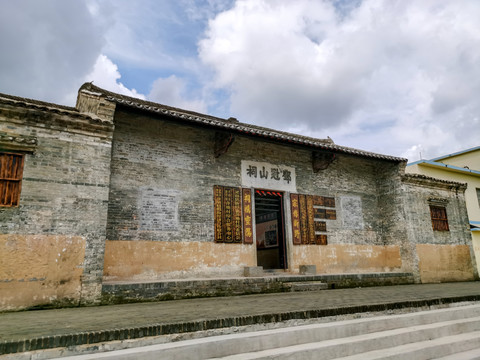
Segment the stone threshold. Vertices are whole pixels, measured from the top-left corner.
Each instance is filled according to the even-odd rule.
[[[180,299],[204,297],[233,296],[252,294],[283,292],[288,292],[300,287],[296,284],[303,282],[316,282],[325,284],[325,286],[309,286],[312,291],[323,289],[395,285],[414,284],[414,278],[412,273],[398,272],[387,272],[383,273],[339,274],[305,275],[278,273],[255,277],[242,277],[195,279],[178,279],[143,282],[104,282],[102,286],[102,304],[115,304],[148,301],[175,300]]]
[[[322,274],[311,275],[304,275],[296,273],[292,273],[281,270],[263,270],[263,274],[260,276],[228,276],[189,278],[158,279],[144,280],[116,280],[110,279],[102,281],[104,285],[135,284],[158,283],[181,282],[204,281],[220,281],[235,280],[256,279],[254,278],[267,279],[272,278],[285,280],[286,281],[296,281],[304,279],[306,281],[320,281],[325,279],[332,280],[339,279],[356,278],[360,279],[375,278],[409,277],[413,277],[413,273],[405,272],[383,272],[361,273]]]

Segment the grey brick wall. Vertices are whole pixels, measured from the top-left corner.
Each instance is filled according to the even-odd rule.
[[[406,212],[406,220],[408,224],[409,238],[416,244],[439,244],[462,245],[471,243],[471,237],[468,225],[468,216],[466,211],[464,191],[465,187],[459,184],[455,185],[447,183],[437,182],[433,180],[412,177],[407,175],[404,179],[403,184],[403,193]],[[448,218],[449,227],[450,231],[433,231],[429,205],[429,199],[440,199],[444,200]]]
[[[297,193],[331,196],[336,198],[337,220],[327,220],[329,243],[350,244],[396,244],[406,239],[405,228],[395,227],[402,201],[397,198],[401,190],[400,175],[402,166],[378,160],[339,155],[329,168],[315,174],[312,170],[311,151],[237,136],[227,153],[217,158],[213,157],[214,131],[176,124],[160,118],[155,119],[117,109],[112,156],[112,169],[107,239],[114,240],[209,241],[213,241],[213,185],[241,186],[241,160],[263,161],[294,167],[297,175]],[[393,236],[388,234],[390,227],[398,232]]]
[[[81,301],[87,303],[99,300],[101,289],[109,182],[111,143],[113,127],[112,122],[98,120],[80,115],[72,111],[52,111],[40,106],[10,106],[3,103],[0,107],[0,131],[19,135],[36,136],[38,144],[35,153],[26,155],[20,205],[13,208],[0,208],[0,234],[81,236],[86,239],[85,259],[83,269]]]
[[[475,258],[469,228],[469,224],[464,195],[465,185],[437,180],[420,176],[410,175],[404,175],[402,181],[402,194],[405,219],[405,227],[407,231],[409,246],[413,248],[417,245],[429,245],[448,246],[463,245],[468,246],[470,254],[470,259],[464,259],[465,264],[452,264],[452,266],[465,267],[472,267],[472,277],[478,279],[478,274],[476,268]],[[446,209],[449,227],[449,231],[433,231],[429,204],[437,205],[435,202],[431,203],[431,199],[440,199]],[[415,276],[419,276],[419,259],[417,253],[413,252],[410,259],[414,265]],[[438,269],[442,264],[447,259],[442,259],[439,254],[438,261]]]

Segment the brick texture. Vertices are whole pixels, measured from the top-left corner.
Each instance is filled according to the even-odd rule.
[[[12,235],[32,235],[81,236],[86,242],[81,291],[80,298],[68,300],[76,302],[87,303],[98,301],[101,290],[109,182],[109,175],[112,129],[112,123],[98,121],[88,117],[79,117],[75,113],[65,114],[47,110],[16,106],[0,105],[0,132],[36,137],[37,144],[34,154],[26,154],[20,203],[18,207],[0,208],[0,234],[10,234],[9,242],[21,241]],[[62,303],[61,295],[51,298],[52,302]],[[10,279],[6,277],[3,281],[11,280],[13,284],[23,279]],[[47,286],[58,286],[55,283]]]

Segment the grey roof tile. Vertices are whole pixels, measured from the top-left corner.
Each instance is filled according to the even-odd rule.
[[[403,158],[375,153],[347,147],[334,144],[332,140],[328,139],[318,139],[267,128],[251,124],[243,123],[239,122],[235,119],[225,119],[156,103],[127,96],[111,92],[100,88],[90,83],[84,83],[79,91],[85,90],[99,92],[108,100],[117,103],[118,105],[141,110],[146,112],[161,113],[178,120],[199,125],[205,124],[220,130],[231,130],[237,133],[274,140],[282,143],[299,145],[314,149],[334,152],[369,158],[373,158],[395,162],[405,162],[408,160]]]
[[[107,123],[107,122],[97,117],[81,113],[74,107],[65,106],[26,98],[0,93],[0,103],[26,108],[33,109],[55,113],[63,115],[67,115],[71,117],[86,119],[94,123]]]

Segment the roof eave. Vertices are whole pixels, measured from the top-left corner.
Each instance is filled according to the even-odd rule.
[[[447,164],[436,162],[429,160],[424,160],[410,164],[407,165],[409,166],[414,165],[418,165],[428,167],[435,168],[447,171],[455,172],[465,174],[463,175],[479,176],[480,178],[480,171],[463,168]]]
[[[120,100],[113,97],[107,97],[108,100],[114,101],[121,106],[128,108],[132,108],[136,110],[159,114],[189,123],[196,126],[201,126],[223,131],[227,131],[245,136],[260,138],[277,143],[300,146],[309,148],[313,150],[321,150],[353,156],[376,159],[398,163],[407,162],[407,159],[374,153],[364,152],[360,150],[348,148],[332,144],[322,143],[320,141],[308,140],[304,140],[293,134],[280,133],[269,129],[270,131],[252,128],[247,124],[239,122],[229,123],[228,120],[221,119],[217,121],[211,118],[204,118],[165,109],[140,107]]]
[[[228,131],[254,137],[258,137],[272,141],[287,144],[293,144],[304,147],[354,156],[381,160],[398,163],[407,162],[407,159],[386,155],[369,152],[327,143],[321,140],[261,127],[249,124],[229,120],[193,112],[138,99],[110,92],[97,87],[90,83],[85,83],[79,91],[87,89],[102,93],[107,100],[115,102],[118,105],[134,109],[138,111],[144,111],[152,113],[159,114],[181,120],[191,124],[209,127],[224,131]]]
[[[476,146],[478,147],[475,147],[467,149],[454,153],[445,155],[431,159],[429,160],[432,161],[438,161],[453,157],[476,151],[480,150],[480,146]]]

